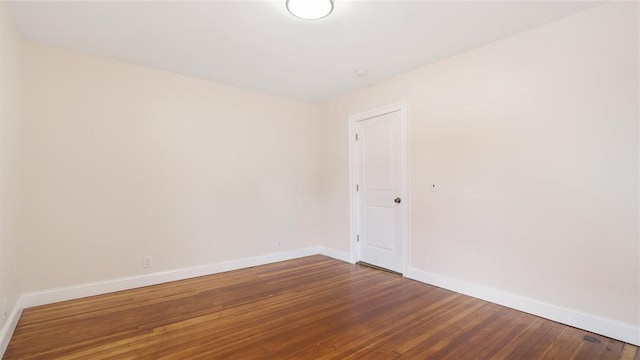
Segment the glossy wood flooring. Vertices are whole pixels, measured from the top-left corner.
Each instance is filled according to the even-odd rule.
[[[264,266],[38,307],[25,310],[5,355],[5,359],[563,359],[640,359],[637,347],[483,301],[366,267],[348,264],[321,256],[314,256]]]

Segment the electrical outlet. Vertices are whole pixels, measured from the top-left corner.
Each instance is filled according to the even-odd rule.
[[[277,248],[280,248],[278,249],[282,248],[282,242],[281,241],[277,241]]]
[[[143,259],[143,268],[151,268],[152,266],[152,256],[144,256]]]
[[[2,317],[4,320],[7,316],[7,299],[5,296],[2,301]]]

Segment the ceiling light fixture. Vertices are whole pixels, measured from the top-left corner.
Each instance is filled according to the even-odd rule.
[[[334,5],[334,0],[286,0],[286,6],[288,11],[293,15],[299,18],[307,20],[315,20],[323,18],[329,15],[333,11]]]

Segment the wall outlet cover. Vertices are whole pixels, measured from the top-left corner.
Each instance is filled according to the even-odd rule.
[[[152,256],[144,256],[143,259],[143,268],[151,268],[152,266]]]

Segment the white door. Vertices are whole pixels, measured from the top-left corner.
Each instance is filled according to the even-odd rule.
[[[403,198],[405,178],[404,162],[405,148],[403,132],[404,108],[399,108],[394,111],[387,108],[360,117],[352,118],[356,141],[352,149],[355,153],[355,160],[352,165],[356,168],[354,172],[356,183],[356,237],[358,260],[397,272],[403,273],[404,249],[404,221],[406,202]]]

